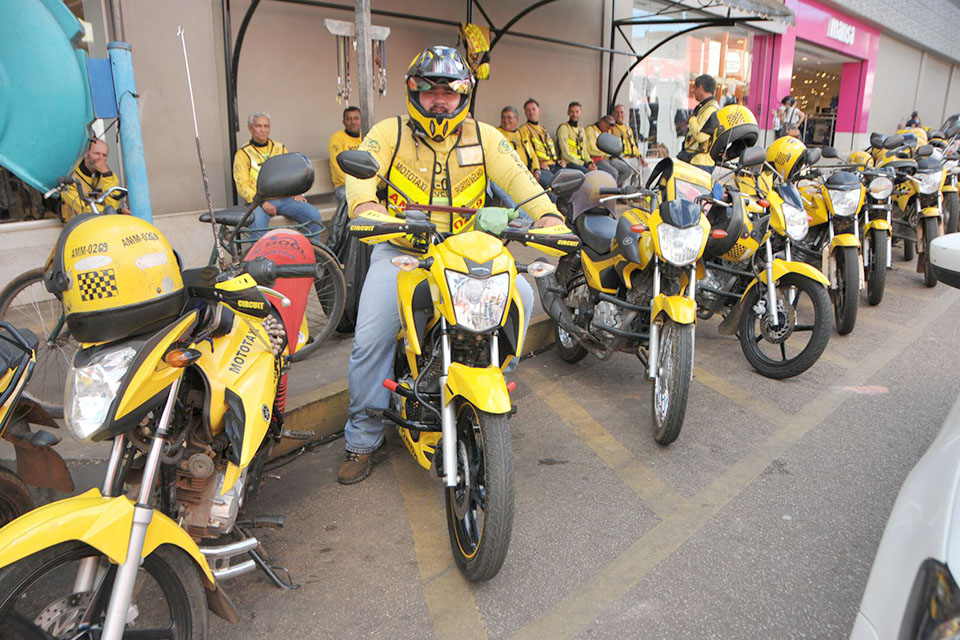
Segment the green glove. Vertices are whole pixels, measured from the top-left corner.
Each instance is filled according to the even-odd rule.
[[[515,219],[519,216],[519,212],[513,209],[497,207],[486,207],[479,210],[475,215],[475,228],[493,235],[500,235],[508,226],[510,221]]]

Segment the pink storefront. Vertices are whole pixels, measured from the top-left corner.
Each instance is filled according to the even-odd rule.
[[[853,144],[853,135],[866,133],[873,88],[880,33],[875,29],[850,16],[811,0],[786,0],[786,5],[795,12],[795,26],[788,27],[784,34],[755,34],[747,104],[757,116],[762,128],[773,129],[772,113],[784,96],[793,95],[808,118],[801,135],[808,144],[835,144],[843,147]]]

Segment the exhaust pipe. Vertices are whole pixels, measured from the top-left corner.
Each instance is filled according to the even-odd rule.
[[[560,287],[554,272],[535,279],[544,309],[551,318],[565,331],[576,336],[581,336],[585,334],[584,330],[575,324],[574,319],[569,309],[563,300],[564,289]]]

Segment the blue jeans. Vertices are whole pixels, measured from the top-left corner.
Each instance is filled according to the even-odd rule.
[[[269,201],[276,209],[278,215],[282,215],[300,224],[306,224],[306,231],[318,233],[324,230],[325,226],[318,210],[309,203],[297,201],[290,198],[283,198]],[[257,239],[265,234],[271,217],[261,207],[257,207],[254,211],[252,227],[261,230],[249,232],[252,239]]]
[[[382,380],[392,378],[397,336],[401,328],[397,299],[397,274],[399,270],[390,260],[403,252],[388,243],[375,245],[360,297],[352,350],[349,361],[349,375],[350,402],[345,432],[346,450],[361,454],[372,452],[384,441],[384,427],[381,416],[368,416],[367,409],[387,409],[389,404],[391,392],[382,386]],[[524,309],[522,321],[525,330],[535,303],[531,285],[522,277],[518,277],[517,286]],[[512,370],[517,360],[513,360],[507,370]]]
[[[510,208],[515,208],[516,204],[515,200],[511,198],[507,192],[494,182],[490,181],[488,184],[488,193],[499,199],[503,207]],[[532,222],[532,218],[521,208],[519,211],[519,219]]]

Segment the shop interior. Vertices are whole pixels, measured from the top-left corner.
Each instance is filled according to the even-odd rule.
[[[791,88],[791,94],[796,100],[796,106],[807,116],[800,128],[801,138],[806,144],[815,146],[832,145],[834,140],[843,64],[858,61],[833,51],[798,40],[796,45]]]

